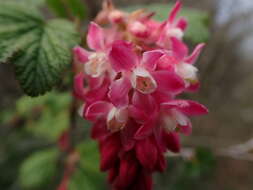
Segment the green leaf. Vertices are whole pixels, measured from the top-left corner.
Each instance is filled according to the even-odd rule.
[[[79,43],[79,37],[73,24],[65,20],[58,19],[50,20],[49,22],[45,22],[39,12],[35,9],[15,3],[0,3],[0,62],[9,62],[14,64],[16,76],[20,83],[25,93],[31,96],[36,96],[41,95],[50,90],[61,78],[60,74],[71,63],[71,49],[74,45]]]
[[[25,120],[25,129],[37,137],[42,137],[50,142],[56,142],[57,140],[64,130],[68,128],[69,124],[69,108],[71,101],[71,96],[67,93],[58,93],[53,91],[53,92],[47,94],[39,97],[33,98],[26,96],[22,97],[17,101],[16,106],[15,115],[16,115]]]
[[[86,141],[78,146],[78,151],[80,154],[80,158],[81,158],[78,169],[77,170],[74,174],[70,182],[69,189],[70,190],[78,190],[83,189],[94,190],[101,189],[99,190],[104,190],[106,189],[105,184],[105,178],[104,174],[101,173],[99,169],[99,156],[97,144],[93,141]]]
[[[189,22],[189,26],[185,34],[185,39],[190,41],[194,43],[198,43],[205,42],[207,41],[210,35],[210,33],[208,29],[208,25],[209,17],[207,13],[203,11],[196,10],[191,8],[186,8],[184,6],[179,16],[184,16]],[[140,5],[128,7],[124,10],[131,11],[138,9],[146,9],[152,12],[156,12],[156,16],[155,14],[154,18],[160,21],[163,21],[167,19],[169,13],[173,6],[172,4],[164,5],[166,4],[153,3],[155,4],[141,5]]]
[[[27,5],[28,4],[30,6],[40,7],[40,6],[44,5],[45,1],[46,0],[1,0],[4,1],[13,1],[26,4]]]
[[[84,19],[86,16],[86,8],[84,4],[83,5],[82,0],[46,0],[46,1],[49,6],[56,14],[56,15],[61,17],[68,18],[69,16],[70,13],[72,15],[70,16],[75,16],[81,19]]]
[[[33,188],[42,186],[45,183],[50,183],[57,171],[56,165],[58,157],[59,152],[55,149],[50,149],[48,150],[40,151],[32,154],[32,155],[25,160],[21,166],[19,174],[19,180],[23,188]]]

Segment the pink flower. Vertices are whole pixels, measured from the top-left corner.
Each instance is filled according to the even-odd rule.
[[[172,37],[171,40],[171,50],[166,52],[165,52],[164,56],[160,58],[158,65],[159,69],[166,70],[174,71],[178,75],[185,81],[185,85],[188,91],[194,91],[198,90],[199,84],[197,77],[197,75],[198,69],[193,65],[196,61],[202,49],[204,48],[205,44],[201,44],[197,45],[192,54],[188,56],[188,47],[182,42],[176,38]]]
[[[180,77],[177,76],[174,72],[166,71],[156,71],[156,64],[160,57],[164,54],[163,51],[158,50],[148,51],[143,54],[142,58],[137,56],[133,49],[132,45],[122,41],[118,41],[112,44],[112,48],[109,54],[109,58],[113,69],[117,72],[121,72],[122,78],[115,81],[112,85],[110,93],[112,100],[116,95],[122,93],[112,93],[115,92],[119,92],[119,89],[125,89],[121,86],[124,86],[129,89],[132,88],[144,94],[149,94],[157,90],[160,91],[166,91],[169,93],[177,94],[182,92],[184,89],[184,84]],[[121,79],[122,85],[118,85]],[[131,86],[129,85],[129,81],[131,82]]]
[[[73,49],[75,64],[79,67],[83,67],[81,72],[77,73],[74,80],[74,95],[84,103],[80,110],[80,115],[93,123],[91,137],[99,143],[100,157],[101,155],[100,167],[102,171],[108,172],[108,181],[115,190],[152,190],[152,174],[156,171],[163,172],[166,168],[165,152],[179,152],[181,147],[179,133],[188,135],[192,132],[191,116],[203,115],[209,113],[206,107],[194,101],[177,99],[178,94],[190,91],[197,91],[199,84],[197,77],[197,68],[193,66],[205,44],[200,44],[194,49],[192,54],[188,56],[188,48],[182,40],[183,34],[188,24],[183,18],[175,19],[181,7],[181,3],[177,2],[171,12],[167,21],[160,23],[152,19],[153,13],[147,14],[141,10],[129,14],[116,9],[110,0],[106,0],[102,10],[97,18],[97,22],[109,24],[106,30],[92,22],[89,27],[87,42],[89,47],[93,52],[84,49],[78,46]]]
[[[106,40],[105,35],[105,31],[95,23],[92,22],[89,27],[87,38],[87,42],[90,49],[95,50],[95,52],[86,51],[86,50],[78,46],[73,49],[75,62],[80,64],[84,64],[84,73],[88,75],[95,78],[95,77],[99,77],[104,74],[107,69],[108,69],[107,48]]]
[[[166,49],[171,47],[170,38],[172,37],[182,40],[183,36],[188,24],[186,20],[183,18],[176,19],[176,17],[180,10],[182,5],[178,0],[177,2],[171,11],[167,20],[167,21],[162,24],[160,28],[161,32],[158,40],[157,43],[160,47],[166,48]]]
[[[186,134],[190,134],[192,130],[192,126],[190,120],[187,116],[193,116],[204,115],[208,113],[208,110],[202,105],[194,101],[186,100],[170,100],[172,101],[165,102],[161,104],[163,114],[162,117],[163,126],[170,132],[170,131],[174,131],[178,126],[180,131]]]

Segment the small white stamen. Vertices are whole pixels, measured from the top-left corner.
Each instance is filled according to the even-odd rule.
[[[182,39],[184,35],[183,31],[181,29],[177,28],[171,28],[167,31],[167,35],[170,37],[174,37],[178,39]]]
[[[190,64],[185,63],[181,63],[177,65],[176,70],[177,74],[183,78],[183,79],[188,80],[192,80],[192,81],[197,79],[197,75],[198,69],[192,65]]]
[[[157,87],[157,83],[156,82],[149,72],[145,69],[141,67],[137,67],[133,72],[131,79],[132,86],[136,89],[142,93],[147,94],[151,93],[155,91]]]
[[[88,59],[90,60],[84,65],[84,69],[87,74],[92,76],[93,77],[98,77],[102,74],[103,74],[106,69],[107,63],[106,54],[104,53],[94,53],[90,55]]]

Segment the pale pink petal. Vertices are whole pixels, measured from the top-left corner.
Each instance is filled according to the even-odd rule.
[[[180,18],[177,23],[176,27],[180,28],[182,31],[185,31],[188,25],[188,21],[184,18]]]
[[[75,62],[79,64],[83,64],[87,62],[88,60],[89,55],[90,57],[91,52],[89,52],[83,48],[79,46],[77,46],[73,48],[74,60]]]
[[[200,104],[197,102],[189,100],[174,100],[164,103],[162,103],[162,107],[166,109],[171,109],[175,108],[182,112],[183,113],[189,116],[191,116],[204,115],[208,113],[208,110],[204,105]]]
[[[137,56],[133,50],[133,48],[131,44],[124,41],[117,41],[113,43],[112,46],[111,50],[109,54],[109,59],[111,63],[113,68],[116,72],[127,71],[133,68],[137,62]]]
[[[203,43],[198,45],[197,45],[195,49],[194,50],[191,55],[184,59],[185,62],[190,64],[194,64],[198,58],[202,50],[205,46],[205,44]]]
[[[96,23],[92,22],[91,23],[89,26],[87,38],[87,42],[89,47],[94,50],[103,50],[105,47],[105,38],[103,29],[98,25]]]
[[[112,107],[112,104],[109,103],[104,101],[99,101],[97,102],[96,102],[90,105],[87,109],[85,115],[86,119],[93,121],[95,121],[99,119],[106,119],[107,116]]]
[[[157,69],[156,68],[156,64],[157,62],[160,58],[160,57],[164,55],[164,51],[160,50],[152,50],[154,51],[150,51],[144,52],[142,60],[142,63],[146,69],[153,70]]]
[[[183,60],[188,54],[188,49],[187,47],[183,42],[178,39],[174,37],[171,37],[171,44],[172,50],[174,54],[178,59]]]
[[[138,21],[136,21],[130,24],[129,25],[129,30],[132,34],[138,38],[148,38],[150,34],[150,32],[145,24],[142,23]]]
[[[129,101],[128,97],[128,93],[131,88],[131,85],[130,80],[124,77],[121,78],[115,81],[113,81],[112,86],[111,84],[110,89],[108,95],[109,98],[116,108],[117,107],[127,106]]]
[[[184,82],[176,73],[167,71],[155,71],[157,72],[153,72],[152,74],[156,81],[158,85],[158,89],[159,91],[173,94],[177,94],[182,93],[185,87],[185,83]]]
[[[181,2],[179,1],[178,0],[172,9],[169,15],[168,21],[171,23],[173,23],[175,21],[176,17],[182,6]]]

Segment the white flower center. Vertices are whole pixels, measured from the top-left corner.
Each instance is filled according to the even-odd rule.
[[[184,115],[184,114],[179,111],[175,109],[172,109],[170,113],[171,114],[165,114],[163,118],[163,124],[166,130],[170,132],[175,130],[178,125],[183,126],[184,126],[188,125],[188,121],[189,121],[188,117]]]
[[[182,39],[184,35],[183,31],[181,29],[177,28],[170,28],[169,30],[168,28],[167,35],[167,36],[172,37],[174,37],[178,39]]]
[[[133,72],[131,79],[132,86],[139,91],[144,94],[148,94],[153,92],[155,91],[157,87],[157,83],[156,82],[149,72],[145,69],[140,67],[137,67]]]
[[[176,71],[178,75],[182,77],[183,79],[193,81],[197,79],[197,75],[198,69],[192,65],[191,64],[183,63],[179,63],[176,67]]]
[[[85,64],[84,69],[87,74],[92,76],[93,77],[98,77],[102,74],[103,74],[106,69],[107,62],[106,55],[105,53],[93,53],[88,57],[89,61]]]
[[[125,126],[127,122],[128,116],[127,108],[122,108],[118,109],[115,107],[113,107],[109,113],[107,117],[107,128],[112,132],[116,132],[122,130]]]

